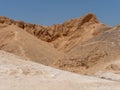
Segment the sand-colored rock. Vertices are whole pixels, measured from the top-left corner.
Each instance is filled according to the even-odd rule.
[[[13,53],[20,56],[31,60],[35,60],[35,62],[43,63],[44,64],[48,65],[59,59],[59,58],[63,56],[63,54],[59,52],[54,48],[52,46],[45,42],[40,40],[37,38],[26,32],[22,29],[14,25],[12,25],[8,26],[10,25],[7,26],[3,28],[1,28],[0,33],[0,49],[8,52]]]
[[[60,61],[55,64],[59,65],[59,68],[63,68],[65,70],[74,71],[72,72],[77,72],[85,74],[93,74],[104,69],[108,63],[113,62],[111,61],[115,61],[119,59],[120,59],[120,54],[119,56],[120,50],[120,46],[119,41],[120,35],[119,37],[120,29],[117,25],[117,27],[115,27],[106,31],[103,33],[92,38],[80,45],[77,45],[67,53],[68,55],[69,56],[65,59],[63,60],[61,59]]]
[[[0,50],[5,50],[0,52],[0,90],[120,90],[120,34],[119,36],[120,30],[120,25],[114,26],[116,27],[111,27],[99,22],[94,14],[87,14],[79,18],[72,19],[60,24],[56,24],[51,26],[43,26],[34,24],[26,23],[27,22],[13,20],[3,16],[0,17]],[[58,70],[59,69],[67,70],[66,71]],[[58,68],[58,69],[51,68],[53,67]],[[89,76],[83,76],[85,75],[91,75]],[[80,75],[76,74],[75,73],[79,73]],[[53,66],[49,68],[48,66]],[[76,72],[72,74],[71,72]]]
[[[119,52],[120,54],[120,50],[119,37],[120,39],[119,32],[120,26],[118,25],[114,27],[111,27],[99,22],[98,20],[94,14],[86,14],[86,15],[79,18],[72,19],[64,22],[65,23],[48,26],[44,26],[27,23],[26,23],[22,21],[17,21],[10,19],[6,17],[0,17],[0,49],[3,50],[10,52],[15,54],[32,60],[43,64],[70,71],[83,74],[92,75],[93,75],[100,71],[104,71],[107,66],[108,68],[108,63],[118,60],[120,57]]]
[[[112,27],[110,27],[105,25],[99,22],[94,14],[86,14],[86,15],[79,18],[72,19],[64,22],[65,23],[59,24],[58,24],[50,26],[43,26],[27,23],[20,21],[15,21],[10,19],[6,17],[0,17],[0,23],[9,25],[13,25],[11,24],[18,26],[18,27],[23,29],[29,33],[44,41],[51,43],[54,47],[61,51],[63,51],[65,52],[70,50],[78,44],[80,44],[99,34],[105,31],[103,30],[106,29],[106,30],[110,28]]]

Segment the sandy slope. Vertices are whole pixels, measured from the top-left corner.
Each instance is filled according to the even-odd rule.
[[[0,90],[120,90],[120,83],[97,78],[80,75],[75,74],[70,72],[63,71],[51,68],[43,65],[28,61],[26,61],[19,57],[5,52],[4,51],[0,51]]]
[[[3,50],[8,52],[13,53],[22,57],[27,58],[31,60],[35,60],[35,62],[37,62],[42,63],[47,65],[52,63],[57,60],[61,57],[63,56],[63,54],[59,52],[49,44],[33,36],[22,29],[14,25],[6,25],[6,27],[2,27],[4,26],[4,24],[0,24],[1,25],[0,36],[0,50]]]

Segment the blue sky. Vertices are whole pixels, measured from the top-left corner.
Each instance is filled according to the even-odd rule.
[[[76,18],[81,16],[87,13],[92,13],[96,14],[96,15],[100,21],[108,25],[114,26],[115,25],[120,23],[120,0],[0,0],[0,16],[6,16],[13,19],[18,20],[20,20],[32,23],[44,25],[50,25],[64,22],[64,21],[72,18]]]

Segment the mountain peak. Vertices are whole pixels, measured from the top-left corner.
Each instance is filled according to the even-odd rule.
[[[82,25],[87,22],[94,23],[99,23],[98,19],[97,19],[95,14],[89,13],[84,16],[80,18],[82,18],[81,22],[82,20],[81,25]]]

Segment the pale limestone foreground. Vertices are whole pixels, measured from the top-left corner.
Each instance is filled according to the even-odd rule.
[[[111,81],[97,78],[93,77],[83,76],[85,75],[80,75],[69,72],[56,69],[46,66],[36,63],[28,61],[26,61],[19,57],[12,54],[7,53],[3,51],[0,51],[0,90],[120,90],[120,82],[115,81]]]

